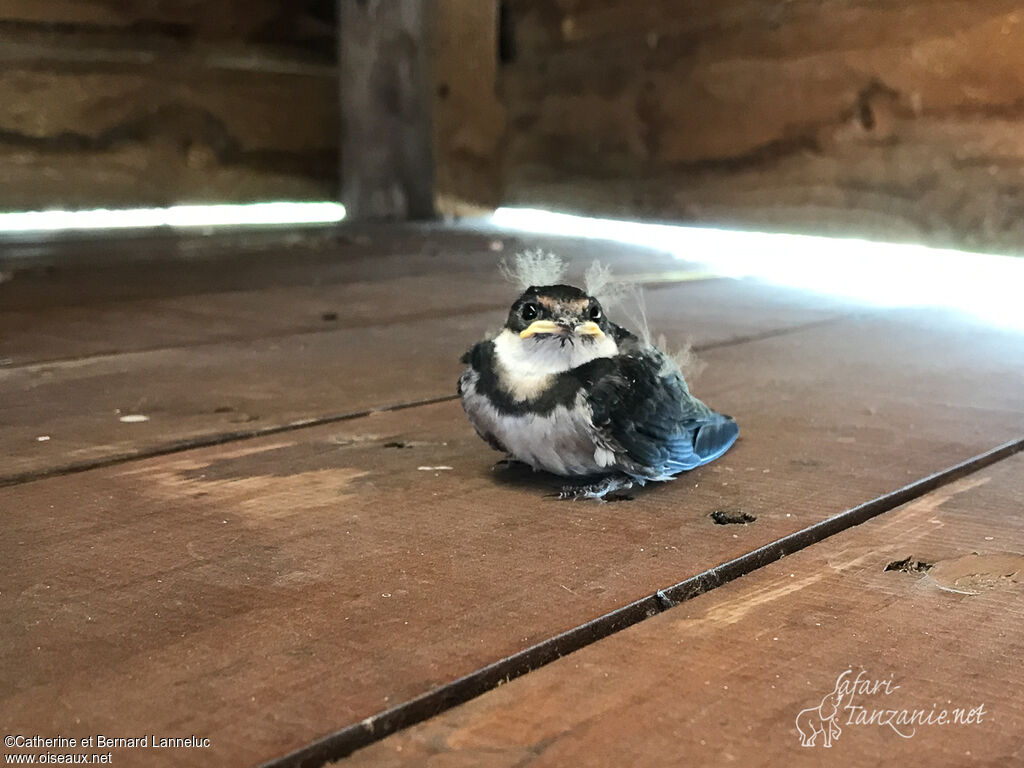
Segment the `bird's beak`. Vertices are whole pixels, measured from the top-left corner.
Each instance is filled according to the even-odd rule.
[[[554,322],[547,320],[537,320],[519,333],[520,337],[524,339],[532,336],[536,334],[550,334],[557,333],[564,328]]]
[[[603,338],[605,335],[597,323],[591,321],[581,324],[574,329],[576,333],[583,336],[593,336],[599,338]]]
[[[601,338],[605,335],[597,323],[587,322],[573,327],[564,323],[558,323],[547,320],[537,320],[518,334],[524,339],[539,334],[545,334],[568,333],[572,331],[581,336],[590,336]]]

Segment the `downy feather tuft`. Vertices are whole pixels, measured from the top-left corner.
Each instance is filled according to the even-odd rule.
[[[597,298],[606,309],[617,307],[628,320],[628,326],[648,347],[655,347],[663,352],[665,361],[662,373],[666,374],[674,370],[678,372],[687,380],[695,378],[702,372],[706,364],[697,358],[689,342],[677,351],[669,351],[666,338],[662,333],[655,339],[649,325],[644,292],[641,286],[633,282],[618,280],[614,277],[611,268],[595,260],[586,271],[584,278],[585,288],[588,294]]]
[[[552,253],[539,249],[533,249],[516,254],[511,260],[503,259],[499,264],[499,268],[505,279],[518,287],[521,292],[532,286],[546,286],[560,283],[565,273],[565,262],[559,257]]]

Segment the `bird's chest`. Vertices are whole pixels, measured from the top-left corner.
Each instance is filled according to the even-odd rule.
[[[614,454],[603,446],[593,427],[591,411],[582,396],[569,405],[558,405],[545,412],[532,411],[527,403],[521,413],[509,413],[500,409],[485,395],[470,388],[464,394],[464,403],[467,414],[481,434],[490,435],[514,457],[538,469],[565,476],[594,474],[606,471],[615,460]]]

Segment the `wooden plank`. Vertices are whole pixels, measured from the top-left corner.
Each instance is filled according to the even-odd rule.
[[[7,457],[0,477],[7,483],[32,473],[49,472],[178,447],[185,444],[416,401],[454,395],[460,356],[472,343],[502,325],[514,291],[495,276],[492,260],[483,279],[479,271],[342,287],[335,291],[317,290],[306,296],[314,307],[329,296],[339,315],[359,298],[367,302],[364,310],[338,328],[120,354],[0,369],[4,425],[0,442]],[[688,342],[704,347],[836,318],[844,306],[764,286],[728,281],[663,284],[649,293],[649,312],[654,329],[666,331],[676,349]],[[201,318],[228,312],[234,303],[238,323],[280,305],[282,319],[303,306],[286,307],[296,292],[259,292],[219,305],[200,304],[198,321],[205,336],[231,332],[231,321],[216,325]],[[174,315],[154,305],[138,333],[146,340],[146,328],[175,318],[186,303],[177,301]],[[123,337],[123,314],[111,311],[105,328]],[[146,423],[123,424],[119,417],[134,414],[150,417]],[[99,325],[88,312],[82,334],[95,334]],[[257,319],[253,326],[263,335],[273,324]],[[393,289],[408,290],[409,301],[402,304]],[[493,302],[494,309],[479,313],[480,303]],[[461,292],[467,305],[448,296]],[[124,346],[121,340],[108,337],[106,343]],[[69,320],[68,312],[59,312],[55,318]],[[59,331],[46,322],[41,330]],[[73,341],[76,328],[66,330]],[[327,326],[315,313],[314,322]]]
[[[769,7],[755,0],[731,0],[708,7],[685,0],[661,0],[638,7],[634,2],[523,0],[509,4],[518,57],[502,70],[502,91],[509,118],[504,168],[505,200],[606,215],[666,217],[725,225],[927,241],[938,245],[1019,251],[1024,247],[1020,168],[1024,158],[1020,136],[1024,85],[1020,75],[1024,45],[1024,18],[1014,0],[889,3],[855,2],[793,3]]]
[[[0,339],[0,356],[8,367],[84,359],[97,356],[233,341],[248,341],[347,328],[388,325],[489,311],[498,325],[513,297],[511,288],[492,274],[448,273],[442,276],[395,277],[326,285],[220,292],[158,299],[132,300],[80,306],[0,310],[0,321],[7,334]],[[696,286],[683,290],[687,298],[698,303],[682,321],[697,325],[697,340],[708,344],[753,332],[769,332],[837,316],[850,306],[792,291],[778,291],[762,286],[739,288],[725,281],[717,285]],[[673,271],[645,273],[658,327],[669,323],[671,287],[693,272]],[[717,326],[696,316],[699,309],[716,317]],[[705,306],[715,300],[726,302],[725,306]],[[388,301],[392,303],[387,312],[381,311]]]
[[[0,251],[0,357],[9,365],[226,340],[263,338],[320,329],[321,312],[337,311],[336,327],[386,324],[431,313],[453,314],[509,306],[513,291],[497,270],[498,261],[528,247],[546,246],[566,259],[571,279],[578,280],[594,258],[612,267],[617,275],[656,284],[689,277],[693,267],[655,249],[562,238],[537,238],[525,243],[520,238],[484,228],[346,226],[342,228],[172,236],[147,234],[88,240],[15,242]],[[809,309],[839,307],[837,303],[811,296],[762,292],[763,302],[782,310],[788,301]]]
[[[337,190],[337,80],[332,48],[318,55],[314,44],[290,24],[304,17],[298,6],[290,14],[280,3],[263,2],[246,11],[246,21],[234,26],[235,39],[222,39],[232,26],[219,27],[246,4],[213,4],[214,11],[185,20],[181,2],[169,14],[149,3],[126,3],[124,8],[106,9],[118,21],[86,20],[102,4],[90,3],[67,20],[20,18],[19,8],[0,8],[0,63],[0,167],[0,206],[8,210],[157,205],[170,203],[334,198]],[[299,37],[288,48],[289,29]]]
[[[29,235],[21,239],[0,239],[0,268],[3,272],[3,308],[52,310],[61,307],[301,286],[307,287],[352,282],[382,280],[394,277],[400,264],[403,277],[418,277],[444,272],[494,274],[496,259],[524,247],[519,239],[504,233],[464,228],[417,225],[358,226],[347,223],[339,226],[277,227],[249,230],[218,229],[214,231],[176,230],[68,235]],[[679,264],[667,254],[640,248],[616,250],[606,247],[596,253],[625,256],[624,265],[638,261],[657,267]],[[585,254],[578,241],[568,244],[566,257],[582,259]]]
[[[696,391],[740,420],[742,440],[721,462],[619,504],[563,504],[541,495],[550,486],[539,477],[492,472],[492,455],[471,432],[456,403],[441,404],[1,489],[4,622],[0,631],[0,709],[10,730],[32,732],[192,732],[211,739],[208,764],[245,765],[280,755],[685,578],[1022,433],[1020,337],[990,332],[931,311],[867,318],[711,351]],[[119,752],[118,764],[194,765],[195,754]],[[710,513],[738,509],[758,519],[748,526],[715,526]]]
[[[343,766],[464,765],[487,766],[676,766],[683,754],[691,765],[813,765],[848,766],[874,764],[949,765],[1017,765],[1024,754],[1024,710],[1019,695],[1019,663],[1024,650],[1019,629],[1024,615],[1024,456],[1017,455],[598,643],[336,763]],[[821,733],[804,749],[796,719],[803,709],[818,707],[849,668],[848,680],[883,681],[877,692],[844,693],[836,721],[842,731],[827,749]],[[875,711],[936,711],[970,710],[983,706],[974,722],[956,725],[868,725],[862,720]]]
[[[338,6],[340,27],[338,57],[341,94],[342,200],[350,217],[357,219],[430,219],[435,215],[434,190],[435,172],[433,150],[432,119],[435,89],[431,64],[436,10],[435,2],[372,0],[356,3],[340,0]]]
[[[438,204],[443,213],[457,213],[498,206],[501,194],[500,171],[505,123],[505,110],[498,96],[498,2],[477,0],[437,0],[438,21],[434,60],[435,73],[434,132]]]
[[[176,39],[288,43],[292,45],[309,44],[311,38],[319,36],[333,37],[329,4],[308,0],[221,0],[215,3],[198,3],[193,0],[161,0],[157,2],[141,0],[53,0],[42,4],[33,0],[0,0],[0,27],[5,31],[73,29],[81,35],[116,31],[140,35],[151,34]]]
[[[111,306],[69,306],[43,313],[37,310],[13,310],[0,313],[7,335],[0,342],[0,356],[14,366],[224,342],[277,339],[313,333],[431,319],[441,314],[456,315],[499,309],[509,293],[497,283],[451,296],[450,289],[475,289],[480,283],[464,275],[449,278],[401,277],[320,287],[308,286],[186,296],[177,298],[119,302]],[[395,308],[383,311],[389,300]]]
[[[0,288],[1,356],[11,365],[219,341],[255,339],[329,329],[392,323],[445,312],[455,314],[499,306],[507,300],[508,286],[499,279],[482,281],[479,276],[497,277],[496,262],[515,241],[467,232],[372,232],[349,235],[318,233],[291,241],[282,237],[240,242],[200,236],[167,242],[160,238],[128,238],[123,242],[103,243],[106,259],[91,259],[95,245],[70,243],[22,263],[12,259]],[[649,264],[677,264],[645,252]],[[146,258],[133,259],[141,251]]]

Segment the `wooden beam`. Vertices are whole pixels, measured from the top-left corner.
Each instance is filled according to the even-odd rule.
[[[338,105],[333,21],[309,0],[289,4],[276,0],[235,0],[203,5],[181,2],[74,2],[32,3],[25,0],[0,0],[0,209],[88,208],[203,203],[333,199],[337,194]]]
[[[432,33],[435,9],[434,0],[339,0],[339,59],[342,126],[341,195],[350,219],[423,219],[434,217],[434,170],[431,121],[433,95],[431,67]]]
[[[505,111],[498,97],[498,3],[493,0],[437,0],[437,20],[433,63],[435,84],[434,119],[434,142],[436,158],[437,205],[443,214],[470,215],[495,208],[500,202],[500,171],[505,124]]]
[[[766,3],[738,0],[698,5],[684,0],[583,0],[571,3],[518,0],[509,4],[516,55],[501,71],[501,91],[508,113],[503,165],[503,202],[625,218],[649,217],[739,227],[916,241],[976,250],[1024,251],[1024,133],[1024,17],[1014,0],[875,2]]]

